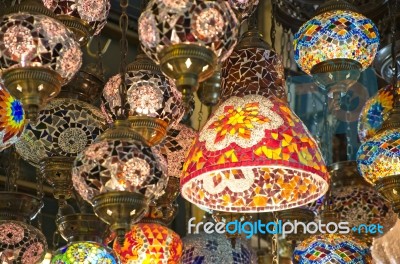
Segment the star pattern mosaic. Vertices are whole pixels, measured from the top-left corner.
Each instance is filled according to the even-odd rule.
[[[194,142],[186,158],[181,179],[181,192],[184,198],[195,204],[212,210],[238,212],[276,211],[300,206],[316,200],[324,194],[328,188],[329,176],[323,159],[315,141],[302,122],[288,107],[286,103],[274,97],[265,97],[257,95],[247,95],[243,97],[232,97],[220,105],[209,119]]]
[[[28,124],[25,131],[16,145],[16,149],[23,159],[27,161],[34,166],[39,167],[40,161],[46,157],[59,156],[75,157],[88,146],[92,144],[100,135],[106,127],[106,122],[104,116],[100,110],[90,104],[78,100],[65,98],[57,98],[49,102],[44,109],[40,111],[38,120],[36,124]]]
[[[293,258],[294,262],[298,264],[318,264],[322,263],[327,264],[372,264],[372,259],[370,251],[367,245],[353,237],[336,234],[324,234],[322,235],[315,235],[305,240],[298,245],[294,251]]]
[[[106,246],[100,244],[95,242],[73,242],[57,250],[53,255],[51,262],[51,264],[75,264],[79,263],[86,264],[116,264],[120,263],[119,259],[111,249]]]
[[[321,62],[339,58],[355,60],[361,64],[363,69],[369,67],[374,59],[379,45],[379,33],[377,28],[372,21],[361,14],[346,10],[335,10],[326,12],[316,16],[302,25],[298,32],[294,35],[294,57],[297,64],[305,73],[310,74],[312,67]]]

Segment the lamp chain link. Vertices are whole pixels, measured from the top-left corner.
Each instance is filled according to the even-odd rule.
[[[275,17],[276,11],[276,5],[275,0],[271,0],[272,7],[271,20],[271,29],[270,33],[271,45],[272,49],[276,50],[275,49],[275,45],[276,27]]]
[[[318,118],[318,114],[316,100],[317,94],[314,92],[311,93],[312,99],[312,110],[314,114],[313,117],[313,124],[315,131],[315,137],[320,147],[321,145],[321,132],[319,128]]]
[[[10,151],[7,164],[5,166],[6,171],[7,175],[6,184],[6,191],[14,192],[18,192],[18,187],[17,183],[20,173],[20,157],[18,153],[16,152],[15,147],[11,147],[9,151]]]
[[[272,237],[272,264],[279,264],[279,237],[278,232],[273,232],[275,233]],[[277,212],[273,212],[273,218],[275,223],[274,228],[277,228],[279,225],[279,221]],[[276,231],[275,229],[274,231]]]
[[[347,144],[346,149],[347,159],[348,161],[352,160],[353,156],[353,150],[351,136],[352,133],[351,128],[351,124],[350,117],[351,114],[350,109],[350,99],[349,95],[346,95],[346,113],[345,117],[346,127],[346,142]]]
[[[391,17],[391,31],[392,37],[391,50],[392,64],[393,76],[392,83],[394,87],[397,87],[398,77],[398,67],[396,55],[396,16],[398,5],[398,0],[393,0],[392,7],[393,8],[389,8],[389,12]]]
[[[200,109],[198,115],[198,131],[202,130],[201,129],[202,122],[203,118],[203,113],[204,115],[203,110],[203,103],[200,104]]]
[[[41,200],[43,200],[44,196],[43,186],[44,180],[43,174],[41,172],[39,168],[36,168],[36,178],[37,188],[36,193],[37,191],[37,197]],[[42,230],[42,215],[41,210],[40,210],[37,217],[37,221],[38,229],[41,230]]]
[[[121,14],[119,22],[121,33],[120,47],[121,55],[120,69],[121,83],[119,89],[121,104],[118,119],[127,119],[129,112],[129,106],[127,103],[127,93],[125,76],[126,74],[127,62],[128,45],[127,34],[129,19],[127,13],[127,9],[129,4],[129,0],[120,0]]]

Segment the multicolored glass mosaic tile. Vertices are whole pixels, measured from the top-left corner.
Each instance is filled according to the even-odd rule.
[[[125,240],[124,245],[122,248],[116,240],[114,243],[113,249],[119,256],[122,263],[164,264],[171,264],[180,263],[183,245],[181,240],[178,234],[163,225],[152,223],[139,223],[132,226],[131,230],[125,235]]]
[[[361,145],[357,153],[357,157],[358,169],[365,179],[373,185],[378,179],[400,174],[400,164],[399,160],[400,156],[400,132],[396,129],[389,129],[376,134]]]
[[[0,82],[0,151],[16,143],[23,132],[25,128],[25,114],[21,102],[10,95],[8,91],[7,91]]]
[[[76,159],[72,171],[72,180],[75,189],[85,201],[91,203],[93,198],[101,193],[112,191],[126,191],[138,193],[145,195],[149,199],[157,198],[162,195],[167,182],[167,167],[166,162],[160,153],[155,147],[151,148],[144,145],[138,141],[131,139],[103,139],[92,144],[79,154]]]
[[[98,243],[92,242],[73,242],[57,250],[53,255],[51,260],[51,264],[75,264],[80,263],[89,264],[118,264],[120,263],[119,259],[111,249],[104,245]]]
[[[81,19],[90,26],[93,35],[98,35],[107,22],[107,18],[111,6],[109,0],[67,0],[69,1],[61,0],[43,0],[43,4],[49,9],[57,15],[64,16],[72,16]]]
[[[309,75],[312,67],[322,62],[339,58],[355,60],[361,64],[363,69],[369,67],[375,57],[379,44],[379,33],[377,28],[372,21],[361,14],[346,10],[335,10],[326,12],[316,16],[304,24],[294,36],[294,42],[295,60],[300,68]]]
[[[377,94],[370,98],[366,103],[360,115],[358,123],[358,135],[361,142],[364,142],[374,136],[381,127],[384,121],[387,117],[388,112],[392,109],[394,101],[393,96],[395,88],[391,85],[389,85],[379,90]]]
[[[3,263],[17,263],[26,264],[41,263],[47,251],[47,244],[46,239],[42,233],[36,228],[23,222],[8,220],[2,220],[0,223],[0,258]]]
[[[79,44],[73,39],[72,34],[61,22],[43,15],[36,15],[20,12],[17,13],[5,15],[0,18],[0,69],[4,71],[11,68],[20,67],[44,67],[56,71],[63,79],[65,84],[74,76],[81,66],[82,62],[82,54]]]
[[[242,20],[246,19],[252,15],[258,6],[259,0],[228,0],[229,3],[231,7],[235,10],[238,15],[238,19],[239,18]]]
[[[307,129],[301,121],[290,109],[286,103],[272,96],[267,98],[259,95],[247,95],[242,97],[231,97],[220,105],[209,119],[194,142],[186,158],[181,181],[181,193],[184,198],[195,204],[212,210],[238,212],[273,211],[294,208],[311,202],[322,196],[328,188],[329,176],[323,159],[316,143]]]
[[[301,242],[296,248],[293,254],[293,262],[296,264],[367,264],[372,264],[372,259],[370,251],[367,245],[353,237],[346,235],[346,236],[338,234],[323,234],[319,235],[315,235]]]
[[[106,122],[104,116],[100,110],[90,104],[78,100],[65,98],[58,98],[50,101],[43,110],[41,110],[36,124],[28,124],[25,131],[16,145],[16,149],[23,159],[29,162],[34,166],[39,167],[40,161],[46,157],[57,156],[63,156],[74,157],[97,139],[106,127]]]
[[[239,23],[228,2],[223,0],[210,1],[198,0],[185,1],[165,0],[151,0],[139,18],[139,27],[138,25],[139,37],[143,49],[148,56],[157,63],[159,63],[159,55],[165,48],[175,44],[183,43],[200,45],[208,48],[213,51],[220,61],[227,59],[237,42],[239,27]]]
[[[206,264],[210,263],[243,264],[248,264],[252,263],[252,253],[250,247],[240,239],[236,239],[235,247],[232,247],[231,241],[226,238],[224,234],[219,234],[215,232],[211,234],[207,234],[203,232],[196,234],[190,234],[182,239],[183,241],[184,247],[182,259],[182,264]]]

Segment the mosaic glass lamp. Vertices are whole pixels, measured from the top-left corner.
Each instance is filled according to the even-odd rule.
[[[75,0],[71,1],[57,0],[43,0],[44,6],[52,11],[60,21],[64,23],[74,34],[75,38],[82,46],[86,45],[89,39],[94,35],[98,35],[107,22],[107,18],[111,7],[109,0]]]
[[[400,262],[400,245],[397,241],[400,234],[400,220],[398,220],[395,226],[388,232],[383,236],[374,240],[371,249],[372,256],[375,262],[381,264],[395,264]]]
[[[232,8],[235,12],[236,13],[238,18],[242,21],[248,18],[253,14],[257,7],[259,2],[259,0],[230,0],[228,1]]]
[[[293,264],[318,264],[327,263],[350,264],[356,264],[360,263],[367,264],[372,264],[372,259],[370,251],[366,244],[348,235],[332,234],[323,234],[319,235],[315,235],[305,240],[298,245],[294,251],[293,258]]]
[[[0,151],[5,149],[16,143],[19,138],[22,134],[25,128],[25,115],[24,110],[20,101],[15,99],[3,86],[0,82]]]
[[[127,88],[127,99],[129,106],[129,114],[128,118],[131,123],[133,128],[147,140],[151,145],[155,145],[161,142],[165,137],[168,129],[173,125],[179,122],[183,117],[185,110],[180,92],[176,88],[174,82],[162,74],[160,68],[143,53],[139,51],[138,55],[134,62],[128,65],[125,77],[125,81]],[[115,120],[121,110],[121,99],[119,93],[119,87],[121,83],[121,78],[119,74],[110,79],[107,83],[103,91],[103,104],[102,109],[110,121]]]
[[[60,22],[50,17],[43,15],[20,12],[2,16],[0,20],[0,70],[4,84],[12,95],[21,101],[24,107],[27,119],[35,120],[39,112],[51,98],[55,97],[60,92],[61,86],[69,81],[80,68],[82,60],[82,53],[77,42],[75,42],[69,30]]]
[[[57,223],[58,229],[62,236],[68,243],[67,245],[60,248],[54,252],[51,261],[52,264],[72,264],[79,263],[102,264],[106,263],[109,264],[117,264],[121,263],[118,257],[107,245],[103,244],[102,237],[108,226],[94,215],[90,214],[73,214],[71,215],[67,215],[57,219]]]
[[[119,256],[122,263],[130,264],[139,263],[158,263],[162,264],[179,263],[180,257],[181,259],[183,245],[179,235],[170,229],[160,224],[154,223],[139,223],[132,226],[131,230],[126,234],[123,246],[118,243],[114,243],[113,249]]]
[[[182,259],[182,264],[212,263],[221,263],[244,264],[252,263],[252,254],[251,249],[242,239],[236,239],[236,243],[233,247],[230,241],[226,238],[224,234],[219,234],[215,232],[211,234],[207,234],[203,232],[196,234],[190,234],[182,239],[184,245]]]
[[[234,212],[249,212],[282,210],[300,206],[313,201],[322,196],[327,191],[329,178],[324,161],[316,143],[302,122],[290,109],[285,101],[278,99],[275,95],[284,95],[281,65],[270,65],[273,61],[278,61],[272,53],[267,52],[258,34],[246,34],[235,49],[233,56],[226,63],[233,73],[223,73],[222,101],[203,127],[186,157],[181,180],[181,192],[183,197],[194,204],[211,210]],[[252,44],[255,46],[247,52],[243,51]],[[237,82],[232,82],[229,76],[235,76]],[[267,72],[265,66],[275,71]]]
[[[212,75],[218,63],[227,59],[233,48],[237,43],[239,23],[228,2],[220,0],[214,1],[201,0],[187,1],[151,0],[139,19],[139,36],[143,49],[150,58],[160,65],[161,69],[166,75],[175,80],[178,90],[182,92],[184,97],[188,96],[197,90],[198,84]]]
[[[339,92],[337,93],[346,92],[348,88],[357,81],[362,71],[370,66],[376,55],[379,44],[379,36],[378,29],[372,21],[359,13],[355,7],[344,1],[340,0],[329,1],[317,10],[317,15],[305,23],[301,27],[294,37],[294,42],[295,60],[298,65],[304,72],[313,76],[315,82],[321,87],[332,93]]]

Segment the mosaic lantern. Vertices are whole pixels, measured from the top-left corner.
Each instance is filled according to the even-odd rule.
[[[398,220],[395,226],[387,233],[383,236],[374,240],[371,249],[372,256],[376,264],[396,264],[400,262],[400,254],[399,256],[400,249],[398,239],[400,232],[400,220]]]
[[[358,80],[361,71],[370,66],[376,55],[379,44],[379,35],[378,30],[373,22],[358,12],[356,8],[346,2],[334,0],[335,1],[329,1],[317,10],[317,15],[305,23],[301,27],[294,37],[294,42],[295,60],[298,65],[304,72],[313,76],[316,83],[330,92],[343,92]]]
[[[89,1],[85,0],[74,0],[70,1],[58,0],[43,0],[44,6],[52,11],[57,17],[61,21],[74,33],[75,39],[77,41],[83,46],[87,44],[88,40],[94,35],[98,35],[107,22],[107,18],[111,7],[109,0],[93,0]]]
[[[211,234],[207,234],[203,232],[196,234],[190,234],[182,239],[184,247],[182,258],[182,264],[209,263],[221,263],[244,264],[252,263],[252,252],[248,245],[240,239],[236,239],[236,243],[233,247],[230,241],[226,238],[224,234],[219,234],[215,232]]]
[[[366,244],[350,236],[346,236],[338,234],[324,234],[320,235],[315,235],[301,242],[296,248],[293,255],[293,264],[308,264],[327,263],[350,264],[357,264],[361,263],[366,264],[372,264],[372,259],[370,251]]]
[[[28,119],[35,120],[39,111],[45,106],[48,101],[59,93],[62,85],[68,82],[80,68],[82,61],[82,53],[78,44],[74,41],[70,32],[64,25],[51,17],[21,12],[2,16],[0,20],[0,68],[4,84],[12,95],[21,101],[23,105]]]
[[[144,54],[140,53],[134,62],[128,65],[125,80],[127,87],[127,99],[129,106],[129,119],[133,128],[147,140],[151,145],[155,145],[161,142],[166,135],[168,129],[173,125],[181,120],[185,112],[185,108],[182,102],[182,96],[176,89],[174,82],[163,75],[159,67]],[[115,120],[121,110],[121,100],[119,90],[121,83],[121,79],[120,75],[116,75],[108,81],[103,91],[103,104],[102,109],[110,121]]]
[[[236,13],[238,18],[243,21],[252,15],[258,6],[259,0],[230,0],[228,1],[230,5]]]
[[[182,92],[184,96],[188,95],[197,90],[198,83],[203,81],[211,76],[218,63],[227,59],[237,41],[238,35],[238,21],[228,2],[221,0],[213,1],[201,0],[187,1],[151,0],[139,19],[139,38],[142,44],[143,49],[148,56],[158,64],[166,75],[175,80],[178,90]]]
[[[162,225],[154,223],[139,223],[132,226],[131,230],[126,234],[125,241],[123,246],[115,242],[113,249],[120,257],[122,263],[158,263],[163,264],[178,263],[181,258],[183,245],[181,240],[178,234],[166,227]]]
[[[25,128],[25,114],[21,102],[17,100],[12,96],[8,92],[0,82],[0,151],[5,149],[16,143],[19,138],[23,132]]]
[[[391,85],[389,85],[379,90],[377,94],[370,98],[366,103],[362,111],[361,111],[358,123],[358,135],[361,142],[364,142],[374,136],[378,130],[382,127],[383,122],[387,117],[387,115],[393,107],[394,101],[394,90],[395,88]]]
[[[75,242],[61,248],[57,250],[52,258],[51,263],[54,264],[63,264],[86,263],[100,264],[104,263],[115,264],[120,263],[117,258],[111,250],[105,246],[95,242]]]

